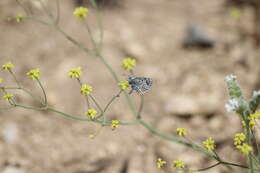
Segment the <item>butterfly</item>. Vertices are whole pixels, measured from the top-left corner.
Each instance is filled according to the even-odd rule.
[[[141,77],[130,77],[129,76],[128,81],[131,87],[131,91],[128,93],[130,94],[134,91],[135,91],[142,95],[152,87],[152,80],[151,78]]]

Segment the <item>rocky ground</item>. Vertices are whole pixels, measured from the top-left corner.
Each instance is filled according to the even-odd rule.
[[[126,57],[133,57],[137,59],[136,75],[152,78],[154,82],[151,90],[145,94],[145,104],[143,114],[143,118],[159,130],[173,136],[177,127],[185,127],[188,131],[188,138],[198,144],[210,136],[217,140],[217,151],[221,157],[228,161],[244,163],[246,159],[234,149],[232,139],[234,134],[241,131],[240,119],[232,113],[227,113],[224,106],[228,98],[224,79],[226,75],[233,74],[237,76],[245,96],[249,98],[259,82],[259,52],[251,38],[241,38],[239,27],[250,31],[252,27],[252,12],[250,8],[245,9],[240,19],[235,18],[230,15],[230,8],[226,8],[223,0],[214,1],[202,0],[188,0],[184,1],[172,0],[125,0],[114,6],[108,5],[102,12],[104,28],[104,45],[103,54],[107,61],[123,79],[127,79],[128,74],[121,69],[121,60]],[[114,132],[108,127],[102,129],[98,136],[93,140],[88,140],[87,136],[98,130],[100,126],[91,123],[71,120],[53,113],[24,110],[19,108],[0,112],[0,171],[4,173],[56,173],[60,172],[77,173],[157,173],[163,171],[156,168],[156,159],[160,157],[166,160],[182,159],[190,168],[204,168],[215,162],[194,151],[183,146],[165,141],[153,135],[140,125],[122,126]],[[11,60],[15,65],[15,72],[20,81],[29,89],[40,95],[40,90],[34,82],[27,79],[26,72],[33,68],[39,68],[42,73],[41,79],[48,95],[49,105],[68,113],[82,114],[86,108],[85,103],[78,91],[78,84],[67,76],[67,70],[81,65],[84,73],[84,79],[94,87],[94,95],[101,104],[105,105],[111,97],[118,89],[115,82],[109,72],[99,60],[91,56],[87,56],[52,28],[29,21],[18,23],[5,19],[18,13],[23,13],[14,0],[1,0],[0,5],[0,34],[1,38],[0,55],[0,64]],[[61,4],[61,16],[60,24],[63,29],[86,45],[90,45],[89,36],[81,22],[75,19],[72,15],[75,5],[71,0],[63,0]],[[186,29],[189,24],[195,24],[203,28],[211,38],[215,40],[214,48],[183,48],[182,43],[186,33]],[[120,97],[113,104],[107,115],[109,119],[117,119],[126,121],[134,119],[124,99]],[[90,8],[90,14],[87,20],[93,28],[93,34],[98,35],[94,9]],[[27,0],[27,4],[33,8],[35,15],[47,20],[38,4],[32,3]],[[21,103],[37,106],[33,101],[23,94],[16,92],[17,98]],[[7,73],[1,70],[0,74],[8,85],[15,84]],[[228,172],[226,168],[221,166],[207,171],[211,173],[218,172]],[[139,95],[131,95],[137,106],[139,102]],[[171,173],[176,171],[170,168],[164,171]],[[0,105],[5,106],[5,102],[1,100]],[[50,5],[55,5],[51,0]]]

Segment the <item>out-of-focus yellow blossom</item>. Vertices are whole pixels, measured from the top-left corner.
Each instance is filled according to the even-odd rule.
[[[95,138],[95,135],[89,135],[88,138],[89,139],[91,140]]]
[[[240,18],[241,15],[241,11],[237,8],[231,8],[231,16],[235,18]]]
[[[3,66],[2,64],[2,69],[5,70],[10,70],[15,66],[10,62],[5,63]]]
[[[173,167],[180,169],[186,168],[185,167],[185,165],[183,161],[181,160],[174,160],[173,163]]]
[[[40,77],[40,73],[39,69],[34,69],[30,70],[28,73],[27,71],[27,76],[32,80],[38,79]]]
[[[127,90],[129,87],[130,86],[128,81],[122,81],[118,83],[118,86],[123,90]]]
[[[3,96],[3,100],[4,99],[8,101],[12,99],[13,98],[13,94],[7,93]]]
[[[210,136],[207,140],[203,141],[203,144],[204,148],[208,150],[209,151],[211,151],[215,149],[215,142]]]
[[[111,123],[111,128],[114,129],[118,128],[120,124],[121,123],[117,120],[112,120]]]
[[[16,22],[20,23],[21,22],[25,19],[25,15],[24,17],[22,14],[18,14],[15,16]]]
[[[131,70],[135,67],[136,63],[136,60],[132,58],[127,58],[123,59],[122,63],[122,67],[126,70]]]
[[[79,67],[69,70],[68,74],[70,78],[80,78],[82,75],[81,67]]]
[[[251,115],[256,119],[260,119],[260,110],[257,111],[253,114]]]
[[[235,133],[234,140],[234,145],[241,145],[246,139],[246,135],[243,133],[237,133],[236,135]]]
[[[243,154],[247,155],[252,151],[252,147],[245,143],[243,145],[239,145],[235,147]]]
[[[186,129],[184,128],[177,128],[176,130],[176,134],[183,137],[184,136],[186,135]]]
[[[162,168],[168,163],[160,158],[158,158],[156,164],[158,169],[159,168]]]
[[[92,86],[86,84],[82,84],[80,91],[81,94],[83,95],[87,95],[91,93],[93,89],[92,90]]]
[[[79,7],[75,9],[73,13],[75,17],[79,19],[83,19],[87,17],[89,10],[87,8],[83,7]]]
[[[97,111],[94,109],[88,109],[86,113],[85,113],[90,119],[94,119],[96,117]]]

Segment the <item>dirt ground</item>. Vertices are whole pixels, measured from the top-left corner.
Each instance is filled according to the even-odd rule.
[[[250,31],[252,27],[252,12],[250,8],[245,9],[240,21],[230,15],[230,8],[225,8],[224,0],[213,1],[205,0],[124,0],[118,6],[104,8],[102,13],[104,28],[104,48],[102,53],[108,62],[123,79],[127,79],[128,75],[121,67],[121,60],[126,57],[133,57],[137,59],[137,66],[134,72],[139,76],[151,77],[154,82],[151,90],[145,94],[145,103],[142,117],[157,129],[170,135],[175,135],[176,127],[185,127],[188,131],[188,138],[198,144],[211,135],[217,142],[217,153],[225,160],[240,163],[245,163],[245,158],[233,148],[233,135],[242,131],[239,118],[235,114],[226,112],[224,106],[228,98],[224,79],[226,75],[233,74],[237,76],[245,96],[249,98],[259,82],[259,50],[254,45],[253,39],[247,38],[242,40],[237,26],[242,26]],[[204,168],[215,162],[186,147],[166,141],[153,135],[140,125],[123,126],[113,131],[108,127],[103,128],[97,137],[93,140],[88,140],[88,135],[96,132],[101,126],[92,123],[71,120],[53,113],[28,110],[18,108],[0,112],[0,172],[5,173],[121,173],[159,173],[165,171],[156,168],[156,159],[160,157],[170,162],[176,159],[182,159],[191,168]],[[26,72],[33,68],[39,68],[42,73],[41,80],[46,90],[50,105],[65,112],[82,115],[86,110],[84,99],[79,95],[77,82],[67,76],[68,69],[81,66],[84,73],[83,79],[94,87],[94,96],[104,106],[118,89],[112,76],[100,61],[92,56],[88,56],[72,44],[52,28],[30,21],[19,23],[5,19],[24,11],[12,0],[0,0],[0,36],[1,40],[0,53],[0,65],[11,60],[15,66],[14,71],[18,78],[27,88],[40,95],[40,90],[34,82],[27,79]],[[90,42],[89,37],[81,22],[75,19],[72,14],[75,7],[71,0],[62,0],[60,26],[71,35],[88,46]],[[183,49],[182,44],[187,25],[192,23],[201,26],[217,42],[212,49]],[[133,118],[124,98],[120,97],[113,104],[107,115],[107,119],[117,119],[130,122]],[[96,27],[95,10],[90,7],[90,14],[87,20],[92,27],[94,36],[98,34]],[[19,102],[29,105],[37,106],[29,97],[17,91],[16,96]],[[1,70],[0,75],[8,86],[12,86],[14,82],[9,74]],[[224,173],[229,171],[224,167],[220,166],[205,172],[214,173]],[[46,19],[40,9],[34,3],[35,14],[40,17]],[[137,106],[139,102],[139,95],[131,95]],[[165,172],[173,173],[177,171],[169,167]],[[0,100],[0,106],[6,106],[6,101]],[[50,1],[50,5],[54,5],[54,1]]]

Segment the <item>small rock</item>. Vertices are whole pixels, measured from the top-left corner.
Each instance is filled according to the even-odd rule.
[[[214,46],[215,42],[216,41],[211,38],[210,38],[206,32],[197,25],[193,24],[190,25],[189,24],[186,30],[186,35],[183,42],[183,46],[186,48],[194,47],[201,48],[212,48]]]

